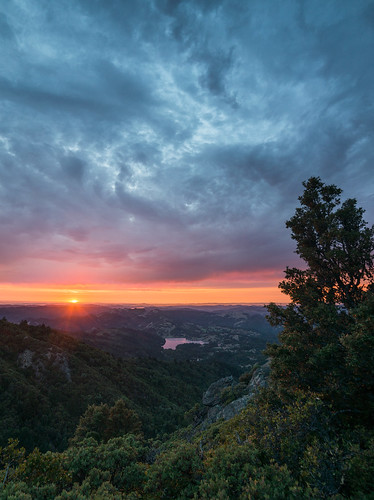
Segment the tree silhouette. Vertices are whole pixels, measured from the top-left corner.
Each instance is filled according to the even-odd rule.
[[[279,338],[280,344],[269,345],[266,352],[272,359],[271,379],[274,386],[285,396],[295,390],[313,391],[342,411],[366,411],[373,405],[373,365],[372,360],[373,337],[373,315],[374,266],[373,262],[374,240],[374,228],[369,228],[363,218],[364,209],[356,207],[356,200],[349,199],[342,203],[340,199],[341,190],[334,185],[326,185],[316,176],[303,183],[305,191],[299,198],[301,206],[286,224],[292,231],[292,237],[297,243],[296,251],[306,263],[306,269],[286,268],[285,278],[279,285],[281,291],[290,297],[290,304],[283,308],[272,303],[268,307],[270,324],[283,326],[283,330]],[[365,364],[365,374],[359,385],[354,381]]]

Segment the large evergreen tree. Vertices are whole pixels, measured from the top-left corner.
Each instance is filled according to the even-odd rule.
[[[272,359],[271,382],[284,396],[298,389],[318,393],[320,397],[331,402],[336,410],[369,415],[373,408],[373,350],[374,346],[373,317],[374,265],[373,259],[374,243],[374,228],[369,228],[363,218],[363,209],[356,207],[356,199],[349,199],[342,203],[340,199],[341,190],[334,185],[326,185],[316,176],[303,183],[305,191],[299,198],[301,206],[286,224],[292,231],[292,237],[297,243],[296,251],[305,262],[305,269],[286,268],[284,280],[278,286],[290,299],[290,304],[283,308],[272,303],[268,306],[270,323],[283,327],[279,343],[268,346],[267,353]]]

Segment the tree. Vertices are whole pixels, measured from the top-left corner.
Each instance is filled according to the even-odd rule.
[[[317,177],[312,177],[304,183],[305,191],[299,198],[301,205],[286,225],[292,232],[292,237],[297,243],[296,251],[306,263],[306,269],[286,268],[285,278],[279,285],[281,291],[290,297],[290,304],[283,308],[272,303],[268,307],[270,324],[283,326],[279,339],[281,343],[268,346],[266,353],[272,358],[271,382],[281,393],[286,394],[299,389],[320,394],[321,398],[329,401],[339,410],[350,411],[355,406],[362,408],[362,401],[351,399],[354,392],[357,396],[357,387],[353,388],[354,371],[360,370],[359,356],[373,345],[373,329],[363,332],[362,326],[370,313],[374,288],[374,227],[369,228],[363,218],[363,208],[357,208],[355,199],[349,199],[342,203],[340,199],[341,190],[334,185],[326,185]],[[372,382],[370,387],[365,387],[365,398],[373,389]],[[371,374],[369,380],[373,379],[373,365],[368,368]]]
[[[141,422],[137,414],[134,410],[128,408],[123,399],[119,399],[111,408],[106,404],[94,405],[90,405],[81,417],[74,436],[71,441],[72,445],[88,437],[92,437],[98,441],[107,441],[112,438],[121,436],[130,433],[138,434],[141,429]]]
[[[296,209],[296,213],[285,225],[292,230],[292,237],[297,243],[296,251],[309,267],[307,270],[287,269],[285,281],[280,286],[297,304],[300,290],[300,278],[306,282],[312,280],[318,295],[318,300],[334,304],[339,303],[350,309],[361,301],[368,281],[373,282],[373,272],[374,228],[367,228],[363,216],[363,208],[356,208],[356,199],[348,199],[342,204],[339,197],[342,191],[334,185],[325,186],[319,178],[313,177],[303,183],[305,190],[303,195],[299,199],[302,206]],[[293,286],[295,279],[297,287]]]

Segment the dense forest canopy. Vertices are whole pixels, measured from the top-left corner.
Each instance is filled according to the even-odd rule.
[[[145,434],[141,417],[120,392],[124,386],[111,387],[109,381],[114,371],[108,372],[108,385],[113,392],[113,400],[90,406],[77,423],[74,436],[64,451],[43,453],[36,447],[30,454],[16,441],[12,439],[0,449],[2,486],[0,498],[117,499],[276,499],[373,499],[374,455],[373,412],[374,408],[374,284],[373,265],[374,231],[365,224],[362,210],[353,198],[341,203],[341,190],[333,185],[325,185],[319,178],[313,177],[303,184],[305,189],[300,199],[301,206],[287,223],[297,244],[296,250],[305,263],[303,269],[287,268],[280,289],[290,297],[290,304],[284,308],[271,303],[268,307],[270,322],[283,328],[278,343],[269,345],[266,352],[271,360],[271,369],[267,387],[261,389],[235,417],[203,428],[191,423],[171,434],[151,438]],[[12,335],[7,349],[5,342],[3,363],[8,363],[8,384],[12,383],[11,349]],[[176,384],[192,372],[175,364],[174,380]],[[133,387],[139,404],[149,387],[140,382]],[[153,377],[145,365],[136,374]],[[23,397],[27,399],[32,388],[25,385]],[[167,369],[158,361],[153,368]],[[10,330],[21,326],[8,324]],[[188,415],[199,411],[195,406]],[[206,367],[200,366],[202,378]],[[162,380],[158,380],[162,397]],[[240,379],[250,379],[250,373]],[[104,378],[102,390],[106,390]]]
[[[85,344],[58,332],[45,325],[33,326],[24,321],[17,325],[2,319],[0,325],[0,446],[5,445],[9,437],[17,438],[29,452],[36,446],[42,450],[61,451],[67,447],[81,416],[90,405],[112,405],[120,398],[142,418],[142,430],[147,437],[154,437],[160,434],[173,432],[185,423],[184,413],[201,398],[201,393],[215,380],[232,372],[225,365],[212,362],[193,363],[187,362],[170,363],[152,358],[126,359],[115,358],[105,352]]]

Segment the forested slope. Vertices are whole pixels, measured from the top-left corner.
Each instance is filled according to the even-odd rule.
[[[48,449],[65,449],[80,417],[89,405],[104,403],[112,404],[120,398],[124,399],[129,407],[137,411],[142,421],[143,430],[147,436],[174,430],[184,423],[184,412],[201,399],[202,392],[212,381],[230,372],[224,366],[211,363],[168,363],[149,358],[126,360],[115,358],[100,350],[89,346],[44,326],[32,326],[23,321],[17,325],[2,319],[0,325],[0,444],[4,445],[9,437],[17,438],[30,451],[35,445],[44,451]]]

